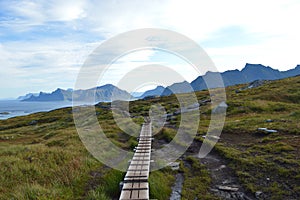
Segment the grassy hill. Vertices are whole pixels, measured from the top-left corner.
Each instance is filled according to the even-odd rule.
[[[119,192],[119,183],[123,178],[124,174],[105,166],[96,160],[88,153],[78,137],[73,121],[71,107],[48,112],[44,112],[0,121],[0,199],[117,199]],[[266,199],[300,199],[300,76],[276,81],[270,81],[259,87],[250,89],[239,90],[247,85],[239,85],[226,88],[228,109],[225,125],[219,142],[213,150],[228,162],[230,167],[248,192],[253,193],[260,190]],[[218,199],[210,191],[211,177],[205,166],[192,156],[187,156],[182,160],[181,169],[185,177],[182,194],[182,199],[193,199],[201,197],[205,199]],[[101,103],[96,106],[97,115],[102,128],[107,135],[115,144],[124,149],[131,150],[137,143],[135,139],[122,132],[115,123],[108,103]],[[137,123],[142,123],[152,103],[160,103],[168,113],[173,113],[180,107],[175,96],[157,98],[130,102],[130,109],[131,115]],[[150,192],[151,198],[168,199],[174,179],[174,172],[167,168],[150,174]],[[156,137],[154,146],[169,141],[175,136],[180,120],[180,115],[174,115],[169,119],[168,123]],[[209,124],[211,107],[209,102],[201,106],[201,119],[195,144],[201,144]],[[199,100],[205,100],[209,99],[208,91],[195,92]],[[262,127],[279,131],[269,134],[256,130]]]

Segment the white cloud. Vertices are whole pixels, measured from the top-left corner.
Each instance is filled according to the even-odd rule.
[[[52,0],[48,1],[44,0],[36,1],[28,0],[23,1],[15,1],[14,3],[8,4],[7,9],[18,18],[22,18],[25,22],[26,20],[38,23],[42,23],[50,21],[69,21],[85,17],[84,5],[85,1],[81,0],[67,0],[63,1],[57,0]]]
[[[79,69],[89,53],[99,44],[95,43],[88,44],[76,43],[72,43],[58,40],[56,41],[49,41],[46,43],[41,44],[40,42],[32,43],[16,42],[0,45],[0,52],[2,56],[0,58],[1,67],[0,90],[17,89],[23,88],[24,91],[29,92],[37,92],[41,90],[49,92],[59,87],[73,87]],[[16,96],[22,94],[15,94]]]
[[[99,38],[105,39],[123,32],[139,28],[160,28],[174,30],[187,36],[204,46],[220,71],[224,71],[228,69],[242,68],[246,62],[261,63],[282,70],[292,68],[299,64],[298,49],[300,45],[298,19],[300,19],[300,2],[296,0],[269,0],[261,1],[257,0],[249,1],[232,0],[224,1],[220,0],[204,1],[191,0],[183,1],[179,0],[151,1],[136,0],[132,1],[112,1],[106,0],[100,1],[68,0],[64,1],[56,0],[24,0],[22,1],[1,1],[0,6],[0,12],[4,15],[0,17],[0,25],[1,43],[0,48],[1,78],[0,83],[6,87],[15,88],[21,85],[25,88],[33,87],[48,90],[57,87],[72,86],[79,68],[87,56],[99,43]],[[144,64],[150,61],[153,54],[148,53],[136,53],[120,61],[125,66],[129,67],[132,60],[141,60],[135,65]],[[233,37],[228,45],[222,41],[222,37]],[[236,27],[242,31],[238,34],[234,34],[232,27]],[[211,44],[217,39],[221,46]],[[123,73],[122,69],[119,74]]]

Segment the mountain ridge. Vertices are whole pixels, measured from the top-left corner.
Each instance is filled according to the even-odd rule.
[[[198,91],[208,89],[205,80],[209,80],[218,74],[220,74],[223,80],[224,86],[230,86],[238,84],[250,83],[256,80],[276,80],[290,77],[295,76],[300,74],[300,65],[298,65],[293,69],[288,70],[284,71],[280,71],[276,69],[271,68],[271,67],[260,64],[254,64],[246,63],[245,67],[241,70],[229,70],[221,73],[215,72],[208,72],[204,75],[198,77],[190,83],[190,84],[194,91]],[[191,92],[184,89],[180,91],[180,87],[187,87],[180,83],[176,83],[171,85],[166,88],[166,92],[162,93],[170,95],[173,92],[170,92],[171,88],[178,93],[182,93]],[[210,81],[211,88],[217,87],[218,84]]]
[[[21,100],[24,101],[46,101],[44,102],[51,101],[73,101],[71,100],[80,101],[91,101],[95,100],[97,102],[107,102],[111,101],[114,97],[121,100],[126,100],[132,98],[132,97],[127,91],[119,89],[119,88],[111,84],[106,84],[106,85],[95,87],[90,89],[82,90],[83,89],[73,91],[72,89],[64,90],[59,88],[54,91],[50,93],[48,93],[40,92],[37,96],[33,96],[33,95],[26,99]]]
[[[221,75],[225,87],[234,85],[239,84],[249,83],[258,80],[275,80],[300,75],[300,65],[298,64],[295,68],[284,71],[280,71],[269,66],[265,66],[261,64],[254,64],[246,63],[244,68],[241,70],[236,69],[234,70],[228,70],[221,73],[208,71],[205,75],[198,77],[191,82],[190,83],[186,81],[175,83],[171,85],[166,87],[158,86],[154,89],[146,91],[141,95],[137,97],[134,97],[124,90],[122,90],[111,84],[108,84],[85,90],[78,90],[74,91],[71,89],[64,90],[59,88],[51,93],[47,93],[41,92],[38,94],[30,93],[24,96],[20,96],[17,100],[26,101],[72,101],[73,92],[74,94],[75,100],[91,100],[94,98],[94,94],[96,91],[95,97],[95,101],[112,101],[112,93],[115,89],[115,94],[123,100],[136,99],[142,99],[148,96],[167,96],[176,93],[185,93],[207,89],[206,81],[210,80],[210,88],[219,87],[222,83],[214,81],[217,76]]]

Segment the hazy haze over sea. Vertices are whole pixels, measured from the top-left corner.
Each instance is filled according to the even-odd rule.
[[[60,108],[72,106],[72,102],[63,101],[55,102],[24,102],[16,100],[0,100],[0,120],[7,119],[13,117],[27,115],[33,113],[44,111],[48,111]]]

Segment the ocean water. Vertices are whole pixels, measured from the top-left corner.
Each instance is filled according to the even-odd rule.
[[[48,111],[60,108],[66,107],[70,107],[72,106],[72,102],[65,102],[61,101],[57,102],[25,102],[14,100],[0,100],[0,120],[4,120],[13,117],[27,115],[33,113],[44,111]]]

